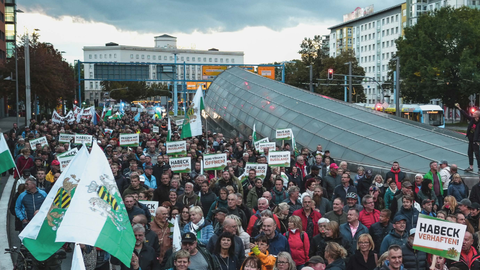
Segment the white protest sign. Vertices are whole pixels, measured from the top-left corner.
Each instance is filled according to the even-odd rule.
[[[45,136],[32,140],[29,141],[30,145],[32,150],[35,150],[36,148],[36,144],[41,144],[42,148],[44,145],[48,145],[48,142]]]
[[[109,133],[112,134],[113,133],[113,129],[111,129],[105,128],[104,133],[105,131],[105,134]]]
[[[219,154],[205,155],[203,156],[204,168],[205,171],[212,170],[223,170],[227,165],[227,157],[226,153],[221,153],[223,154]]]
[[[64,171],[67,167],[70,162],[74,157],[77,154],[78,150],[77,148],[72,148],[72,149],[68,151],[57,156],[57,158],[60,163],[60,171]]]
[[[153,126],[153,133],[159,133],[159,127],[157,126]]]
[[[85,143],[87,146],[91,146],[93,138],[93,136],[91,135],[79,134],[75,134],[75,144],[81,144]]]
[[[171,142],[166,142],[166,149],[167,155],[185,155],[186,153],[186,141],[173,141]]]
[[[262,143],[269,142],[269,138],[267,137],[264,138],[259,140],[255,142],[254,141],[254,146],[256,150],[260,149],[258,148],[260,143]]]
[[[74,134],[70,134],[60,133],[59,136],[59,142],[63,142],[70,143],[75,137],[75,135]]]
[[[141,203],[145,205],[150,212],[152,217],[152,221],[154,219],[156,212],[155,214],[157,207],[158,209],[159,202],[157,201],[138,201]]]
[[[52,122],[59,124],[63,124],[64,122],[64,117],[60,116],[56,111],[53,111],[52,116]]]
[[[190,173],[191,171],[191,157],[184,157],[182,158],[170,158],[169,161],[169,165],[171,166],[171,170],[174,172],[183,173]]]
[[[292,129],[278,129],[280,130],[276,130],[276,139],[279,140],[290,140],[292,139],[292,135],[293,133]]]
[[[245,167],[244,173],[240,176],[240,181],[242,182],[248,178],[249,171],[253,168],[256,172],[256,177],[260,178],[264,181],[265,178],[267,173],[267,169],[268,165],[266,164],[251,163],[247,163]]]
[[[184,119],[179,119],[181,120],[176,120],[175,123],[177,126],[183,125]]]
[[[463,242],[466,229],[466,225],[451,222],[420,214],[417,224],[415,236],[413,244],[414,249],[422,251],[456,261],[459,260],[462,249]]]
[[[139,134],[137,133],[135,134],[120,134],[119,138],[119,142],[120,146],[126,146],[135,147],[139,145]]]
[[[268,165],[272,167],[289,167],[290,165],[290,161],[291,157],[289,151],[273,151],[268,153]]]
[[[267,148],[269,149],[269,153],[271,151],[275,151],[276,149],[276,143],[274,142],[268,142],[264,143],[260,143],[257,150],[261,153],[264,153],[264,149]]]

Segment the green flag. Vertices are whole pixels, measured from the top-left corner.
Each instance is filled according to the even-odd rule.
[[[187,110],[182,128],[182,132],[181,137],[183,139],[203,134],[202,133],[201,112],[204,108],[203,93],[200,85],[199,86],[190,106]]]

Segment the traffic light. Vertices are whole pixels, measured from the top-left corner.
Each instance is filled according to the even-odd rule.
[[[475,113],[476,109],[475,107],[471,107],[470,111],[471,111],[472,114]]]
[[[329,80],[333,80],[333,73],[334,73],[333,69],[328,69],[328,78]]]
[[[73,102],[76,104],[79,102],[76,100]]]

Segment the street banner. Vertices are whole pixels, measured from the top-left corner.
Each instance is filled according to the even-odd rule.
[[[269,149],[269,153],[271,151],[275,151],[276,149],[276,143],[274,142],[266,142],[264,143],[260,143],[259,146],[258,150],[260,153],[264,153],[264,149],[267,148]]]
[[[79,134],[75,134],[75,144],[81,144],[85,143],[87,146],[91,146],[92,144],[93,136],[91,135]]]
[[[119,142],[120,146],[122,146],[137,147],[139,144],[139,134],[137,133],[135,134],[120,134],[119,138]]]
[[[157,126],[153,126],[153,133],[159,133],[159,127]]]
[[[59,136],[59,142],[69,143],[72,142],[73,139],[74,141],[75,135],[73,134],[60,133]]]
[[[279,129],[277,130],[276,131],[276,139],[279,140],[290,140],[292,139],[292,135],[293,133],[292,129]]]
[[[36,148],[36,144],[41,144],[42,148],[44,145],[48,145],[48,142],[45,136],[32,140],[29,141],[30,145],[32,150],[35,150]]]
[[[212,170],[223,170],[227,165],[227,156],[225,152],[221,154],[204,155],[203,159],[204,165],[204,169],[205,171]]]
[[[254,142],[254,146],[256,150],[259,150],[259,144],[262,143],[269,142],[269,138],[267,137],[264,138]]]
[[[290,165],[290,159],[291,159],[289,151],[273,151],[268,153],[268,165],[272,167],[289,167]]]
[[[59,155],[57,155],[57,158],[60,163],[60,171],[62,171],[62,172],[66,169],[68,165],[75,156],[77,154],[78,150],[77,148],[72,148],[72,149]]]
[[[166,142],[166,149],[167,155],[186,155],[186,141],[173,141],[169,142]]]
[[[426,215],[420,214],[417,224],[415,236],[413,244],[413,248],[424,252],[443,257],[450,260],[459,261],[466,229],[466,225],[451,222],[439,219]]]
[[[171,166],[171,170],[174,172],[183,173],[190,173],[191,171],[191,157],[184,157],[182,158],[170,158],[169,161],[169,165]]]
[[[64,122],[64,117],[60,116],[57,112],[57,111],[54,110],[52,114],[52,117],[51,118],[53,123],[59,124],[63,124]]]
[[[247,163],[245,167],[244,173],[240,176],[240,180],[241,182],[245,181],[248,177],[249,172],[251,169],[255,169],[256,173],[256,177],[261,178],[264,182],[267,173],[267,169],[268,165],[267,164],[251,163]]]
[[[158,209],[159,203],[158,201],[138,201],[141,203],[145,205],[150,212],[151,214],[152,220],[154,219],[156,212],[157,207]]]
[[[184,119],[179,119],[181,120],[176,120],[175,123],[178,127],[179,126],[183,125]]]

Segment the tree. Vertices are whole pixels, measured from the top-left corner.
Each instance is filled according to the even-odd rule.
[[[345,64],[352,61],[352,75],[365,76],[365,70],[358,63],[353,51],[349,50],[343,52],[335,58],[331,57],[324,59],[324,67],[320,72],[320,79],[318,87],[315,90],[315,92],[337,99],[344,100],[344,85],[345,83],[344,76],[334,76],[334,80],[328,80],[328,69],[333,69],[335,74],[349,74],[349,65]],[[352,80],[353,87],[352,96],[353,102],[365,102],[366,97],[365,96],[363,87],[361,84],[364,78],[357,78],[353,77]],[[348,83],[348,77],[347,79],[347,85]]]
[[[447,107],[453,107],[455,102],[467,104],[469,95],[477,93],[480,85],[480,46],[478,42],[480,38],[480,11],[476,9],[466,8],[455,9],[451,7],[445,7],[420,17],[416,25],[405,29],[405,35],[396,41],[398,50],[397,54],[400,58],[402,83],[401,88],[401,95],[407,101],[422,103],[428,103],[429,99],[440,98]]]
[[[149,97],[158,96],[166,96],[171,97],[171,93],[168,89],[167,85],[163,83],[156,83],[149,85],[143,81],[102,81],[101,84],[103,91],[110,92],[110,97],[114,99],[120,100],[124,100],[130,102],[137,100],[141,100]]]

